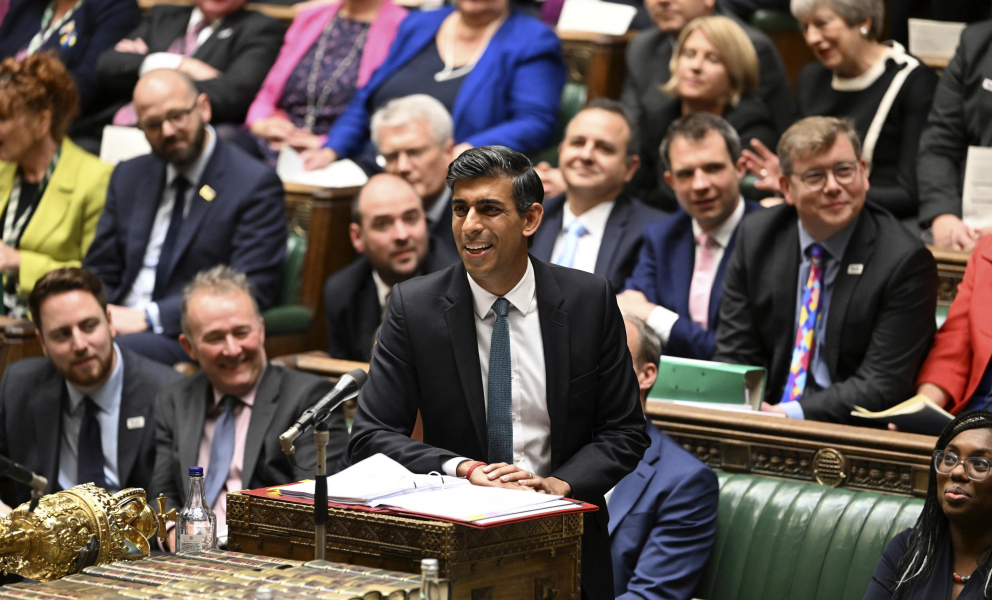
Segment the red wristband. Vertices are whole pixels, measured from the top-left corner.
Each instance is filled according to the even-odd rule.
[[[487,466],[487,463],[479,461],[472,464],[469,468],[466,474],[465,478],[470,480],[471,475],[475,469],[481,466]]]

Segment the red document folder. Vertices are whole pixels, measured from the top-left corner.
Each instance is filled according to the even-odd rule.
[[[387,506],[371,507],[361,505],[327,502],[330,508],[383,514],[424,519],[457,524],[478,529],[489,529],[509,523],[515,523],[529,521],[560,514],[572,514],[599,511],[595,505],[575,500],[569,500],[575,504],[574,508],[559,509],[553,512],[543,513],[524,512],[518,516],[512,516],[504,520],[482,524],[476,522],[406,511],[392,508]],[[313,505],[313,500],[303,498],[281,495],[278,489],[292,484],[285,484],[278,486],[242,491],[241,493],[252,496],[293,503]]]

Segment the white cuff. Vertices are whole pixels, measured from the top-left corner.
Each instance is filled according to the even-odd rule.
[[[662,306],[656,306],[649,315],[647,325],[658,334],[664,346],[668,343],[672,329],[679,318],[678,314]]]
[[[445,475],[453,477],[457,477],[457,468],[460,463],[464,461],[472,460],[464,457],[457,457],[444,462],[442,466],[442,469]]]
[[[156,302],[150,302],[145,307],[145,311],[146,315],[151,322],[152,330],[155,334],[162,334],[164,330],[161,323],[160,311]]]
[[[157,52],[149,54],[145,57],[139,70],[139,76],[143,76],[149,72],[158,69],[178,69],[185,57],[179,54],[175,54],[166,52]]]

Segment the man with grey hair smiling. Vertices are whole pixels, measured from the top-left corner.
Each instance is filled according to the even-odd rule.
[[[156,399],[156,428],[157,454],[152,482],[153,496],[164,492],[171,506],[180,507],[185,503],[188,486],[187,468],[196,464],[205,468],[204,498],[217,516],[218,544],[226,542],[226,492],[261,487],[301,480],[312,473],[308,468],[316,462],[316,450],[311,438],[303,435],[297,442],[297,465],[291,464],[279,445],[278,435],[290,427],[298,417],[332,388],[327,380],[266,361],[264,324],[246,276],[223,264],[198,273],[183,289],[181,304],[182,333],[178,339],[189,356],[200,364],[201,371],[165,390]],[[345,451],[348,435],[340,409],[329,417],[330,440],[326,457],[332,468]]]
[[[390,101],[373,115],[370,127],[372,140],[379,153],[379,164],[388,173],[401,177],[411,185],[422,200],[432,244],[437,249],[438,257],[445,264],[452,264],[458,261],[458,254],[452,233],[451,220],[450,191],[445,184],[448,165],[454,159],[453,120],[441,101],[425,94],[415,94]]]

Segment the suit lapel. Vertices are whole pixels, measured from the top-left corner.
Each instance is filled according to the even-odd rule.
[[[627,240],[629,233],[627,229],[628,221],[632,207],[630,200],[622,193],[616,200],[605,226],[594,270],[595,274],[609,279],[616,253],[621,240]],[[636,238],[631,237],[630,242],[636,242]]]
[[[53,174],[50,182],[43,192],[42,198],[35,213],[30,219],[24,230],[20,243],[20,247],[37,248],[54,231],[58,229],[68,214],[76,182],[79,176],[78,163],[74,160],[75,155],[65,141],[62,145],[62,155]]]
[[[783,347],[788,348],[788,357],[786,361],[791,360],[792,349],[794,345],[796,330],[796,307],[798,288],[798,273],[801,252],[799,244],[798,219],[792,218],[787,221],[784,234],[777,239],[774,245],[773,263],[774,268],[767,270],[768,274],[772,275],[775,281],[764,281],[770,286],[772,295],[772,316],[774,323],[774,331],[787,338]],[[789,365],[785,364],[785,372],[789,370]]]
[[[213,400],[212,389],[205,375],[201,374],[192,394],[175,407],[179,425],[176,434],[176,442],[181,465],[188,466],[198,464],[200,445],[207,411]],[[184,468],[182,478],[184,482],[188,481]],[[181,490],[185,499],[186,488],[184,484]]]
[[[672,248],[672,258],[669,262],[672,268],[673,287],[677,290],[684,290],[683,294],[678,292],[675,302],[675,312],[684,316],[689,316],[689,297],[695,265],[695,244],[692,233],[691,219],[686,214],[686,227],[682,228],[682,233],[675,241]],[[660,257],[662,261],[666,257]]]
[[[144,262],[144,257],[155,219],[165,187],[165,163],[158,159],[153,159],[149,166],[149,177],[139,177],[134,195],[133,209],[128,222],[120,225],[127,228],[128,232],[126,248],[126,264],[129,272],[125,274],[125,285],[121,286],[121,296],[118,301],[123,300],[123,294],[127,293]]]
[[[245,445],[242,474],[242,484],[246,489],[250,486],[255,468],[258,462],[265,436],[275,414],[280,394],[282,375],[279,370],[270,365],[265,369],[255,397]]]
[[[531,256],[535,276],[540,325],[543,341],[546,377],[546,397],[551,426],[551,468],[557,468],[561,463],[561,453],[566,432],[570,375],[570,336],[568,314],[561,309],[565,298],[549,266]]]
[[[212,201],[224,201],[222,192],[224,188],[223,184],[225,157],[222,156],[225,149],[221,140],[217,138],[214,151],[202,174],[199,182],[192,182],[195,186],[193,192],[189,211],[182,223],[166,276],[168,281],[179,259],[191,243],[209,211]],[[211,187],[215,196],[208,200],[202,195],[202,191]],[[217,135],[215,131],[212,135]]]
[[[214,57],[222,43],[231,38],[231,34],[223,32],[233,29],[244,16],[244,8],[236,13],[225,19],[217,26],[208,39],[203,42],[193,55],[193,58],[209,64]],[[224,35],[223,39],[219,35]]]
[[[371,356],[372,346],[376,332],[381,324],[382,320],[378,296],[370,265],[364,278],[362,286],[357,295],[357,312],[354,324],[355,330],[352,338],[366,347],[360,348],[362,356]]]
[[[46,378],[51,384],[43,387],[33,400],[34,410],[35,448],[39,455],[38,465],[42,465],[42,475],[48,478],[48,486],[45,493],[52,493],[58,490],[60,441],[61,433],[63,408],[68,396],[65,380],[51,366],[50,370],[51,376]],[[53,417],[56,421],[53,428]]]
[[[732,254],[736,239],[737,230],[735,229],[723,254],[712,284],[708,312],[709,312],[708,319],[709,329],[712,330],[716,327],[718,320],[720,301],[722,298],[723,283],[726,271],[726,268]]]
[[[123,371],[123,381],[118,428],[118,468],[119,484],[122,489],[128,487],[127,483],[137,458],[145,433],[145,427],[154,427],[151,409],[153,402],[141,402],[137,400],[147,393],[142,387],[136,368],[127,364],[126,353],[122,350],[121,355]],[[144,426],[140,428],[128,428],[128,420],[136,417],[143,419]]]
[[[453,271],[446,298],[452,304],[445,309],[445,318],[464,397],[466,401],[469,414],[481,448],[487,453],[488,441],[485,398],[483,393],[474,313],[473,298],[464,267],[460,262]]]
[[[873,218],[867,210],[863,210],[856,225],[842,260],[833,285],[826,331],[827,364],[831,379],[836,378],[836,371],[847,312],[859,282],[865,277],[872,277],[872,272],[863,273],[858,269],[856,275],[848,272],[849,265],[870,265],[870,259],[873,252],[876,229]]]
[[[634,471],[622,479],[613,490],[608,507],[610,518],[608,528],[610,536],[638,501],[650,484],[656,471],[654,465],[659,459],[661,447],[660,433],[650,421],[647,425],[651,444]]]
[[[540,226],[535,236],[534,243],[530,253],[541,260],[551,262],[555,242],[562,227],[565,201],[564,195],[560,195],[545,202],[545,213]]]

